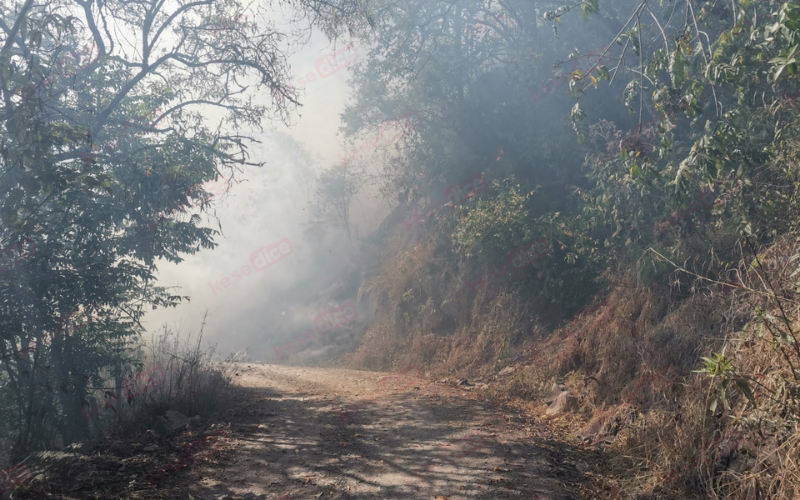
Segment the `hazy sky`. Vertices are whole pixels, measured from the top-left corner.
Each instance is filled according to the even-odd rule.
[[[181,286],[180,295],[190,295],[192,299],[175,309],[159,310],[148,313],[144,323],[150,332],[163,324],[180,327],[183,332],[198,332],[204,310],[209,310],[205,336],[224,352],[250,348],[253,353],[263,350],[271,337],[312,318],[321,311],[291,311],[297,292],[296,285],[301,284],[307,289],[323,288],[338,262],[346,262],[346,250],[333,242],[329,248],[304,241],[303,235],[312,186],[302,180],[336,163],[343,152],[343,139],[339,134],[340,116],[348,97],[349,67],[326,77],[308,83],[301,95],[302,108],[288,127],[280,123],[265,123],[265,132],[254,135],[263,143],[252,149],[252,160],[267,163],[262,169],[249,168],[241,177],[247,182],[235,185],[217,202],[217,213],[224,232],[215,251],[204,250],[179,264],[159,262],[159,286]],[[309,44],[290,56],[292,73],[298,76],[315,72],[315,60],[335,49],[323,36],[315,35]],[[250,264],[250,253],[288,237],[294,251],[261,271],[241,275],[241,268]],[[288,135],[302,145],[312,158],[310,162],[299,160],[303,154],[286,145]],[[355,218],[367,208],[362,205],[353,208]],[[227,277],[228,288],[221,288],[221,280]],[[239,279],[235,281],[232,272],[240,269]]]

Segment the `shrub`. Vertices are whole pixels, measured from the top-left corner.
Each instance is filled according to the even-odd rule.
[[[96,439],[108,434],[134,432],[152,427],[157,418],[170,409],[190,416],[200,415],[203,419],[231,403],[231,384],[235,369],[234,363],[242,358],[242,354],[234,354],[221,361],[217,359],[214,346],[203,350],[201,344],[203,336],[202,328],[196,340],[189,334],[183,338],[180,332],[164,327],[159,335],[155,335],[142,347],[144,362],[137,364],[138,371],[123,379],[114,391],[106,390],[90,397],[90,408],[83,413],[92,417]],[[101,405],[97,402],[100,397],[105,402]]]

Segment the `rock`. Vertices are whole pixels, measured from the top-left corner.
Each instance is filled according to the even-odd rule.
[[[153,428],[154,432],[161,436],[167,436],[184,427],[189,425],[190,419],[181,413],[176,411],[170,410],[166,411],[164,416],[158,417]]]
[[[169,410],[165,412],[165,417],[169,420],[170,424],[177,429],[187,425],[190,423],[190,419],[186,416],[176,411]]]
[[[469,387],[474,385],[472,383],[471,385],[467,379],[460,379],[459,381],[458,379],[457,385],[461,386],[465,386]]]
[[[512,373],[514,372],[516,368],[513,366],[507,366],[500,371],[499,374],[501,376]]]
[[[581,439],[587,442],[601,443],[602,442],[609,443],[613,442],[614,438],[625,426],[633,423],[636,418],[636,410],[630,407],[617,407],[596,415],[587,426],[582,429],[578,435]]]
[[[606,415],[602,415],[591,420],[587,426],[579,432],[579,437],[585,442],[590,443],[598,441],[603,437],[602,432],[605,422],[608,417]]]
[[[549,404],[556,400],[559,395],[566,390],[565,386],[553,383],[550,394],[544,399],[545,403]]]
[[[567,412],[577,408],[577,399],[567,391],[562,391],[546,410],[546,415],[554,415]]]

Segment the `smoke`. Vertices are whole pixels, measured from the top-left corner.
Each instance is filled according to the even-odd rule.
[[[215,199],[215,211],[223,233],[217,238],[218,248],[187,256],[179,265],[163,261],[159,263],[159,286],[180,286],[176,293],[192,297],[176,308],[156,310],[148,313],[143,324],[150,332],[164,325],[198,333],[204,313],[208,312],[204,336],[224,354],[245,349],[256,359],[264,359],[271,351],[270,346],[308,329],[318,315],[336,304],[329,297],[344,269],[349,266],[352,256],[343,232],[334,227],[308,231],[317,179],[321,171],[336,164],[343,151],[341,138],[337,135],[348,92],[346,80],[348,68],[333,72],[326,65],[321,71],[328,77],[305,81],[305,88],[300,90],[303,111],[289,124],[275,123],[270,130],[252,134],[259,142],[251,149],[251,161],[265,162],[265,167],[246,170],[239,177],[243,180]],[[328,65],[333,47],[319,37],[291,59],[297,75],[310,75],[322,58]],[[375,209],[377,200],[361,198],[353,206],[353,224],[366,231],[380,221],[382,215]],[[251,261],[251,254],[280,241],[289,242],[292,251],[282,253],[266,266]],[[207,217],[204,224],[217,229],[217,221]]]

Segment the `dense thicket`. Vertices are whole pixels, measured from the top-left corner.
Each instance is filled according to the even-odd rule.
[[[422,115],[422,125],[399,144],[384,177],[386,192],[400,193],[398,209],[387,222],[398,228],[386,242],[382,268],[362,289],[380,313],[352,362],[362,367],[389,368],[419,361],[457,373],[478,373],[520,345],[547,337],[546,354],[528,366],[532,380],[580,374],[595,406],[621,402],[620,391],[640,375],[677,367],[683,382],[660,396],[660,411],[628,445],[640,451],[629,467],[656,471],[686,459],[681,475],[692,490],[732,498],[781,498],[794,492],[797,429],[798,364],[796,275],[798,162],[797,53],[800,42],[800,5],[792,1],[584,1],[574,4],[491,0],[458,2],[416,1],[373,3],[372,30],[363,34],[371,49],[355,75],[356,97],[344,116],[353,140],[413,108]],[[593,300],[604,300],[611,313],[592,313],[588,326],[568,335],[557,326]],[[732,430],[751,433],[747,447],[711,452],[702,448]],[[719,461],[699,465],[689,457],[699,447]],[[464,190],[464,181],[483,175],[485,188]],[[610,314],[614,320],[599,322],[595,317]],[[520,392],[535,395],[529,385]]]
[[[510,194],[507,179],[515,178],[521,192],[536,192],[517,208],[537,220],[553,246],[553,253],[525,271],[517,282],[529,292],[551,298],[546,305],[572,312],[591,295],[586,285],[611,265],[638,263],[651,279],[665,280],[670,267],[661,264],[649,248],[680,262],[688,261],[705,275],[717,277],[724,271],[716,260],[731,261],[737,236],[750,235],[753,244],[769,243],[789,227],[775,220],[776,213],[785,213],[794,190],[794,170],[789,164],[775,165],[776,149],[791,141],[796,113],[790,96],[794,87],[795,4],[762,2],[584,2],[573,7],[550,3],[482,1],[452,2],[375,2],[373,29],[366,38],[373,48],[356,75],[357,98],[345,114],[348,130],[356,136],[414,108],[421,113],[424,123],[398,148],[402,152],[385,172],[388,192],[407,192],[434,232],[452,231],[453,225],[433,222],[433,207],[448,186],[482,172],[493,187],[477,196],[493,200]],[[471,230],[479,233],[481,250],[459,254],[478,263],[478,274],[496,268],[507,252],[538,237],[513,226],[522,219],[466,210],[436,211],[437,219],[455,219],[456,241]]]
[[[240,133],[241,127],[259,127],[263,118],[287,113],[283,107],[253,103],[254,90],[263,89],[282,103],[295,103],[293,91],[285,87],[286,65],[278,47],[283,37],[261,18],[260,25],[237,3],[202,2],[167,4],[160,2],[27,2],[3,5],[0,20],[0,128],[0,239],[5,259],[0,280],[0,355],[3,440],[9,439],[16,457],[31,449],[49,448],[89,437],[88,410],[98,406],[95,395],[106,398],[98,404],[113,409],[116,402],[142,395],[142,390],[129,375],[142,367],[141,353],[133,348],[141,316],[150,308],[172,306],[182,298],[166,288],[153,286],[157,258],[178,262],[182,255],[213,247],[214,229],[202,226],[201,214],[214,212],[208,185],[217,178],[232,183],[238,170],[249,165],[248,138]],[[216,121],[205,119],[200,109],[216,109]]]

